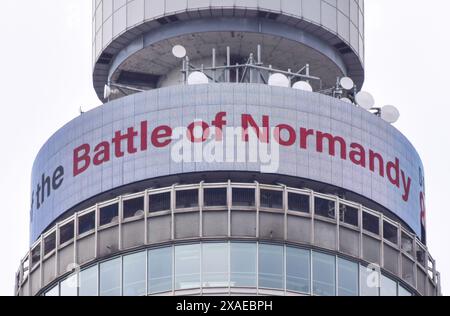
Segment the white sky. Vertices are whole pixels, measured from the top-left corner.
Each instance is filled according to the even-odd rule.
[[[87,0],[3,0],[0,12],[0,60],[2,64],[0,70],[0,133],[1,137],[0,162],[0,189],[2,200],[0,212],[0,251],[2,258],[0,265],[0,295],[13,295],[14,275],[28,247],[28,233],[31,171],[33,161],[41,146],[55,131],[77,115],[80,105],[85,110],[100,104],[92,88],[91,65],[91,1]],[[428,240],[430,251],[438,262],[438,269],[442,274],[443,293],[450,293],[450,213],[447,209],[450,169],[450,102],[447,93],[450,87],[450,37],[446,35],[450,28],[450,0],[366,0],[366,80],[365,89],[373,93],[379,105],[394,104],[401,110],[402,118],[396,125],[415,145],[423,159],[427,178]]]

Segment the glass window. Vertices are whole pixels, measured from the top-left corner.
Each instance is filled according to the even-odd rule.
[[[145,252],[138,253],[126,256],[123,257],[123,296],[141,296],[146,294],[146,267],[147,269],[146,259],[147,253]]]
[[[125,200],[123,203],[123,215],[124,219],[141,216],[144,216],[145,212],[144,211],[144,197],[139,197],[141,198],[137,198],[129,200]]]
[[[380,273],[376,269],[372,269],[364,266],[360,266],[360,295],[363,296],[379,296],[380,278]]]
[[[60,241],[59,239],[60,245],[62,245],[74,239],[74,223],[72,220],[71,222],[61,227],[60,228]]]
[[[383,275],[381,277],[381,282],[380,295],[383,296],[390,296],[392,297],[397,296],[397,283],[389,278]]]
[[[100,211],[100,226],[108,225],[109,224],[118,222],[118,217],[119,211],[118,204],[113,204],[108,206],[100,208],[99,213]]]
[[[91,212],[91,213],[81,216],[78,220],[79,221],[78,234],[81,235],[95,229],[95,212]]]
[[[202,274],[203,272],[202,281],[204,287],[228,287],[228,269],[229,271],[228,262],[228,244],[224,243],[216,244],[211,244],[207,243],[203,244],[202,263]]]
[[[402,233],[402,244],[401,246],[403,251],[411,255],[413,254],[413,240],[408,235],[403,232]]]
[[[281,246],[261,244],[259,246],[259,288],[280,289],[284,289],[284,272],[283,247]]]
[[[90,296],[97,296],[98,294],[98,286],[97,288],[98,281],[98,266],[96,265],[92,267],[84,270],[80,272],[79,281],[79,296],[89,297]]]
[[[297,194],[293,193],[289,193],[288,196],[288,209],[292,211],[300,212],[305,213],[310,213],[310,197],[307,195]]]
[[[149,211],[152,212],[156,212],[167,211],[171,210],[171,195],[170,191],[165,193],[159,194],[149,196]]]
[[[44,255],[46,255],[53,251],[56,247],[56,232],[53,233],[45,238],[44,243]]]
[[[321,253],[313,252],[313,294],[320,296],[336,296],[336,280],[335,257]]]
[[[231,249],[230,253],[231,257],[231,274],[230,278],[232,287],[256,287],[257,281],[256,283],[257,247],[256,243],[231,243]]]
[[[188,289],[193,288],[200,288],[200,245],[187,245],[183,246],[175,246],[175,284],[176,290]]]
[[[392,243],[397,245],[398,243],[398,228],[395,226],[385,221],[384,220],[383,227],[383,235],[384,239]]]
[[[291,247],[287,247],[286,258],[286,266],[287,274],[286,278],[287,286],[287,290],[303,293],[310,294],[310,251],[305,250]]]
[[[363,212],[363,229],[367,231],[376,235],[380,235],[379,222],[380,221],[379,217],[378,217],[366,212]]]
[[[233,188],[232,192],[233,206],[240,207],[254,207],[255,205],[255,191],[254,189],[234,188]]]
[[[271,208],[282,209],[283,207],[283,192],[279,191],[269,190],[260,190],[260,199],[261,207],[267,208]]]
[[[399,285],[398,290],[398,296],[407,297],[413,296],[413,294],[405,288],[403,286]]]
[[[177,191],[176,194],[176,208],[180,209],[187,208],[194,208],[199,206],[198,199],[198,190],[188,190],[184,191]]]
[[[316,197],[315,200],[315,215],[330,218],[335,219],[336,210],[336,203],[333,201]]]
[[[225,188],[216,188],[214,189],[205,189],[204,192],[204,203],[206,207],[225,206],[227,206],[227,189]]]
[[[56,285],[44,294],[44,296],[55,297],[59,296],[59,284]]]
[[[358,209],[344,204],[340,204],[340,222],[351,225],[357,227],[359,227],[359,211]]]
[[[41,247],[39,243],[31,252],[31,267],[33,267],[37,264],[40,263],[40,259],[41,255],[40,253],[41,251]]]
[[[100,296],[121,296],[121,258],[119,258],[114,260],[108,261],[100,264]]]
[[[173,250],[172,246],[167,248],[163,248],[151,250],[148,253],[148,274],[149,292],[150,294],[157,293],[161,293],[165,292],[172,291],[172,284],[173,280],[172,276],[173,272],[172,268],[173,266]]]
[[[63,281],[61,282],[60,287],[60,295],[64,297],[73,297],[78,296],[78,274],[73,274]]]
[[[359,296],[359,269],[358,264],[344,259],[338,258],[338,296]]]

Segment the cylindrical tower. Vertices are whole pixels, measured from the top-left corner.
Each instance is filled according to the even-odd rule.
[[[390,124],[399,116],[392,107],[376,108],[368,94],[360,91],[364,80],[364,0],[331,1],[305,0],[94,0],[93,5],[93,65],[94,89],[105,104],[74,119],[52,136],[39,152],[32,170],[31,246],[17,273],[16,295],[273,295],[440,295],[439,274],[426,246],[424,169],[420,157],[408,139]]]

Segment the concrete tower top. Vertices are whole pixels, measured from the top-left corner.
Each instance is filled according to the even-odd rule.
[[[329,89],[336,81],[336,77],[345,75],[353,78],[358,88],[362,86],[364,79],[364,0],[127,0],[95,0],[93,4],[93,26],[94,86],[99,98],[103,100],[104,85],[108,82],[136,86],[146,89],[163,87],[174,83],[173,77],[181,68],[181,61],[176,59],[170,52],[173,45],[180,44],[186,47],[190,58],[193,62],[202,63],[210,58],[212,49],[217,50],[217,63],[225,63],[227,46],[231,48],[232,64],[240,62],[252,53],[256,53],[257,45],[261,45],[263,62],[276,68],[295,72],[306,64],[310,66],[311,75],[321,79],[321,87]]]

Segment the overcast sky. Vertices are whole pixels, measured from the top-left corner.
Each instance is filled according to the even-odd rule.
[[[80,106],[85,110],[98,106],[99,102],[92,87],[91,66],[91,0],[3,0],[0,12],[1,67],[0,82],[0,132],[1,138],[0,161],[0,193],[2,197],[0,215],[0,295],[13,295],[14,275],[28,247],[29,231],[30,182],[32,163],[41,146],[59,128],[78,115]],[[402,116],[396,127],[406,135],[416,147],[423,160],[426,171],[428,220],[428,242],[431,253],[438,262],[438,269],[442,274],[442,285],[445,293],[450,293],[450,211],[447,207],[449,190],[450,162],[450,102],[447,94],[450,88],[450,37],[446,35],[450,28],[450,0],[366,0],[366,81],[364,89],[374,94],[378,105],[394,104],[400,109]]]

